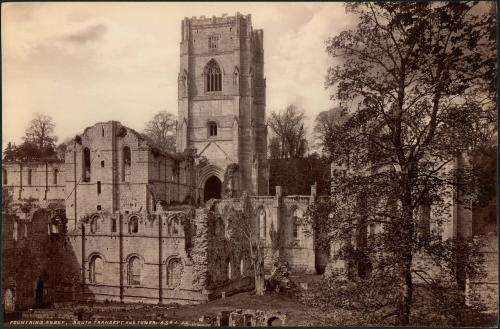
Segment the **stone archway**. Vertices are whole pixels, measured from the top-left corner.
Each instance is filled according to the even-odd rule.
[[[13,313],[15,310],[15,303],[14,294],[12,290],[12,289],[9,288],[5,290],[4,295],[4,313],[7,314]]]
[[[206,181],[204,187],[204,201],[206,202],[211,199],[213,198],[218,199],[220,199],[222,194],[222,183],[220,179],[216,176],[210,176]]]

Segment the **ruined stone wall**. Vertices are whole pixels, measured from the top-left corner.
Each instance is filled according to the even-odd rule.
[[[82,217],[99,211],[132,213],[145,211],[149,213],[153,212],[158,202],[165,204],[174,203],[180,203],[194,198],[196,193],[195,186],[196,174],[191,159],[187,156],[166,154],[153,147],[139,134],[115,121],[98,123],[86,129],[74,144],[69,146],[65,157],[66,161],[66,188],[67,192],[66,213],[71,222],[70,228],[76,228],[76,222]],[[84,164],[85,150],[88,149],[90,154],[89,165]],[[127,147],[130,151],[130,160],[126,155]]]
[[[115,216],[105,213],[101,213],[98,218],[97,230],[92,227],[92,218],[81,223],[81,227],[71,233],[70,241],[76,254],[81,254],[79,261],[83,264],[82,276],[84,284],[84,294],[83,299],[94,300],[114,300],[130,302],[158,303],[169,302],[191,303],[206,300],[194,274],[192,249],[196,244],[196,239],[192,239],[193,230],[192,226],[194,219],[191,211],[165,211],[161,208],[154,214],[148,215],[144,213],[122,214],[118,215],[117,232],[111,232],[111,221]],[[91,277],[93,257],[100,257],[103,261],[102,276],[99,280],[95,280]],[[132,261],[135,256],[139,259],[139,281],[132,281]],[[131,229],[131,221],[135,218],[139,219],[137,232]],[[178,261],[174,270],[170,271],[173,261]]]
[[[43,210],[36,210],[31,214],[26,216],[22,213],[18,215],[14,214],[2,213],[3,218],[2,225],[2,297],[8,297],[12,293],[15,309],[24,309],[32,307],[36,304],[36,299],[37,281],[43,281],[43,286],[41,290],[44,302],[52,300],[51,274],[53,270],[50,262],[51,256],[49,252],[51,243],[50,236],[48,229],[49,219],[49,211]],[[4,299],[2,304],[11,304],[11,301]],[[8,288],[11,293],[6,293]]]
[[[498,237],[495,233],[490,235],[479,237],[478,238],[482,240],[484,244],[482,251],[485,261],[485,270],[486,276],[480,279],[467,281],[466,292],[468,303],[473,304],[471,303],[479,302],[486,307],[487,312],[498,314],[499,299],[499,281],[498,270],[499,266],[498,261]]]
[[[9,190],[13,198],[13,201],[33,198],[40,201],[45,200],[63,200],[66,194],[65,187],[65,167],[64,162],[54,161],[48,162],[30,162],[32,163],[4,162],[2,165],[4,177],[3,178],[3,186]],[[29,177],[31,174],[31,182]]]
[[[315,273],[315,254],[314,250],[313,237],[304,233],[307,231],[301,219],[310,203],[314,201],[315,196],[281,196],[281,189],[277,188],[278,192],[275,197],[254,196],[250,198],[254,212],[252,227],[254,228],[256,234],[260,234],[260,220],[265,220],[265,242],[266,248],[265,267],[267,272],[271,269],[274,261],[278,257],[289,263],[291,269],[295,272]],[[241,209],[241,199],[225,199],[217,202],[217,210],[222,218],[224,216],[223,212],[232,207],[236,209]],[[278,255],[273,249],[273,245],[271,237],[271,231],[278,232]],[[296,225],[296,237],[294,234],[294,225]]]

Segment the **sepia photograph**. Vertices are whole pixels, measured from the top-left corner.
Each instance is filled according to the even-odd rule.
[[[46,2],[1,2],[2,137],[1,324],[8,327],[68,326],[87,327],[237,326],[410,327],[499,327],[498,192],[497,1],[247,2]]]

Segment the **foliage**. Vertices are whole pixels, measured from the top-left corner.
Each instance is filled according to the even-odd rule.
[[[55,159],[56,157],[55,144],[57,138],[54,134],[55,124],[50,116],[36,113],[30,123],[29,127],[26,129],[22,145],[17,146],[9,142],[5,151],[3,161],[18,161],[23,162],[40,160]]]
[[[165,111],[160,111],[154,115],[152,119],[146,123],[146,126],[144,130],[144,134],[153,142],[154,146],[158,148],[164,152],[175,152],[176,134],[176,122],[175,117],[172,113]]]
[[[496,96],[495,17],[489,13],[483,13],[472,2],[448,3],[379,2],[346,4],[347,10],[359,16],[359,23],[354,30],[345,31],[327,41],[327,51],[331,56],[342,60],[342,65],[329,68],[326,85],[337,88],[332,98],[339,101],[344,117],[339,128],[334,130],[326,147],[333,163],[331,213],[323,215],[328,228],[327,238],[344,243],[343,251],[355,250],[358,256],[369,255],[370,263],[356,264],[357,287],[362,287],[367,282],[390,283],[395,290],[386,300],[393,308],[399,325],[409,325],[413,301],[415,270],[432,272],[417,266],[417,259],[430,258],[437,263],[446,262],[451,256],[466,259],[465,250],[453,244],[439,244],[442,227],[450,216],[451,202],[469,206],[476,190],[473,185],[477,172],[467,164],[467,151],[484,147],[496,133]],[[464,284],[464,273],[470,266],[463,264],[457,271],[449,273],[460,289]],[[472,257],[470,267],[477,268],[480,264]],[[460,169],[453,169],[454,160],[461,164]],[[428,223],[433,218],[433,229]]]
[[[9,213],[12,211],[12,207],[13,197],[11,192],[8,187],[3,186],[2,189],[2,211],[8,213]]]
[[[335,137],[342,128],[342,123],[345,121],[346,117],[344,116],[340,107],[336,107],[327,111],[320,112],[317,116],[315,120],[314,133],[323,152],[326,156],[330,157],[333,151],[329,149],[336,143]]]
[[[307,148],[306,131],[304,125],[304,113],[298,109],[295,105],[291,104],[284,110],[279,112],[273,111],[271,113],[267,120],[267,124],[271,129],[275,136],[271,137],[270,148],[270,158],[278,158],[282,159],[295,158],[301,158],[305,155]]]
[[[270,234],[271,245],[267,248],[265,239],[259,235],[258,210],[253,206],[248,193],[244,192],[241,198],[241,203],[238,207],[230,206],[222,211],[224,215],[224,221],[227,222],[227,235],[229,238],[229,243],[231,250],[237,250],[240,255],[247,253],[251,261],[254,272],[256,295],[263,295],[266,289],[265,284],[264,262],[267,257],[275,257],[279,249],[282,245],[281,236],[277,230],[272,224],[269,230],[265,229]]]
[[[306,195],[310,194],[312,185],[317,183],[317,191],[318,195],[325,195],[329,194],[330,188],[330,163],[328,159],[324,157],[319,158],[311,155],[301,159],[269,159],[269,180],[270,194],[274,195],[276,186],[281,186],[283,190],[283,195]]]
[[[53,120],[50,116],[39,113],[35,113],[34,117],[30,122],[30,126],[26,129],[25,134],[23,138],[24,142],[32,144],[39,150],[54,149],[55,143],[57,141],[57,137],[54,134],[55,124]]]

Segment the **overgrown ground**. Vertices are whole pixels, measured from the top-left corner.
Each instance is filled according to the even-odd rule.
[[[91,307],[92,319],[101,320],[166,320],[181,323],[197,323],[203,317],[215,319],[219,312],[240,309],[275,311],[286,314],[286,326],[314,325],[319,326],[339,326],[392,325],[390,318],[382,323],[370,323],[367,319],[366,312],[342,309],[322,308],[317,307],[313,301],[322,292],[321,275],[303,275],[290,277],[298,286],[306,284],[308,290],[297,290],[293,292],[285,293],[267,292],[265,296],[257,296],[253,293],[247,292],[197,305],[179,305],[175,304],[161,305],[135,304],[104,303],[85,304]],[[444,318],[437,322],[436,314],[422,313],[429,310],[425,306],[425,297],[419,297],[415,302],[412,320],[412,326],[453,326]],[[488,327],[497,327],[497,316],[474,314],[465,319],[461,326]],[[67,310],[73,312],[75,308]],[[422,296],[418,292],[416,296]]]

